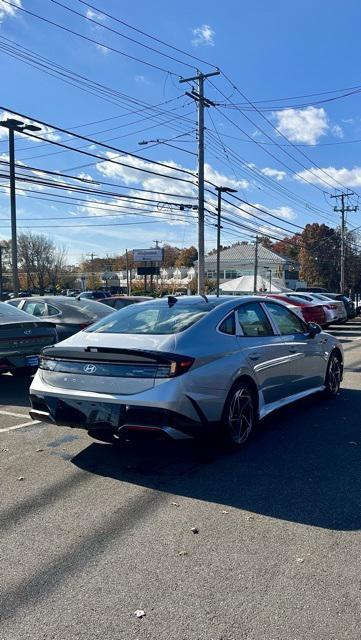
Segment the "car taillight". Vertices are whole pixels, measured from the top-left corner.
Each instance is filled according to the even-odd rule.
[[[86,329],[90,324],[91,323],[82,323],[78,325],[80,330]]]
[[[190,368],[194,362],[194,358],[190,358],[190,357],[175,361],[172,361],[168,364],[162,365],[158,365],[157,372],[155,377],[162,378],[175,377],[187,372]]]

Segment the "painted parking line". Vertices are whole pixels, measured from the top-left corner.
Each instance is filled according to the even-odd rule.
[[[17,425],[6,428],[4,428],[0,429],[0,433],[3,433],[18,429],[23,428],[34,425],[39,424],[40,424],[40,421],[34,421],[33,420]]]
[[[28,414],[21,413],[8,411],[6,410],[0,410],[0,415],[8,416],[13,417],[27,418],[28,416]]]

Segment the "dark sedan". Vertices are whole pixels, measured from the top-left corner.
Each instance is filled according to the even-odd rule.
[[[129,296],[123,295],[125,296],[112,296],[101,300],[102,303],[116,310],[118,310],[135,303],[139,303],[148,301],[153,299],[152,297],[144,296]]]
[[[17,299],[6,301],[5,305],[12,305],[36,317],[45,318],[56,328],[59,341],[63,340],[86,328],[90,325],[113,312],[113,309],[93,300],[78,300],[74,298],[63,296],[54,296],[34,297],[24,299]]]
[[[50,322],[40,319],[36,320],[35,318],[11,305],[0,302],[0,373],[6,373],[10,372],[15,376],[30,376],[34,374],[38,366],[38,356],[43,347],[53,345],[57,340],[57,333],[55,328]]]

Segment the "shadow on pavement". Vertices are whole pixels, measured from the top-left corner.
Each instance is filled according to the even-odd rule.
[[[359,419],[361,391],[346,389],[336,400],[326,400],[317,396],[291,406],[265,420],[255,438],[241,451],[228,453],[219,447],[191,441],[177,443],[146,438],[125,444],[119,448],[96,441],[71,460],[78,467],[98,475],[108,477],[161,491],[238,508],[279,519],[330,529],[343,530],[356,530],[361,528],[361,429]]]
[[[0,407],[12,406],[27,407],[30,405],[29,400],[29,388],[32,380],[26,379],[16,378],[11,375],[0,375]]]

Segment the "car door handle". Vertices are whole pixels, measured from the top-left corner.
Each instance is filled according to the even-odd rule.
[[[260,354],[258,353],[254,353],[249,355],[249,359],[253,361],[256,361],[260,359]]]
[[[289,352],[291,353],[295,353],[297,352],[297,348],[293,346],[289,347]]]

